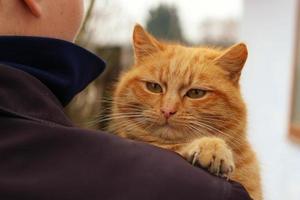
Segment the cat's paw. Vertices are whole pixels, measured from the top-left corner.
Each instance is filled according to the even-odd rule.
[[[183,148],[181,153],[188,161],[194,165],[197,165],[207,169],[210,172],[215,175],[229,178],[230,174],[235,170],[234,160],[232,152],[225,142],[225,141],[219,138],[213,137],[214,138],[208,137],[203,137],[192,142]]]

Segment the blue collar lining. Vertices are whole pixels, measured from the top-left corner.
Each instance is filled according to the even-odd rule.
[[[82,48],[72,43],[58,39],[24,36],[0,36],[0,63],[5,64],[26,72],[37,78],[49,88],[60,101],[63,106],[67,105],[72,98],[79,92],[82,90],[105,69],[105,62],[97,56]]]

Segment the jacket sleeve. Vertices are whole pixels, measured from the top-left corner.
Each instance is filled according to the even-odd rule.
[[[34,200],[97,200],[101,199],[106,200],[165,200],[169,199],[176,200],[250,200],[248,194],[240,184],[228,181],[214,176],[201,169],[192,166],[176,154],[150,145],[119,138],[113,135],[101,132],[95,132],[52,124],[37,122],[11,116],[0,116],[0,199],[13,200],[29,199]]]

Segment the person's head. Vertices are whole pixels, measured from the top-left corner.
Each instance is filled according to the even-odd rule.
[[[34,36],[49,37],[72,41],[73,41],[80,27],[83,16],[83,0],[0,0],[0,35],[15,35]]]

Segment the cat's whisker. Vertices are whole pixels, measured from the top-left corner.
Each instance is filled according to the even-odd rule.
[[[189,125],[192,127],[196,130],[199,132],[197,132],[198,136],[212,136],[212,133],[208,130],[210,129],[206,129],[208,128],[202,125],[198,126],[193,125]]]
[[[225,133],[225,132],[218,129],[214,127],[210,126],[206,124],[206,128],[208,128],[213,131],[216,131],[227,138],[228,138],[235,142],[235,143],[230,144],[235,147],[239,147],[240,145],[239,146],[239,141],[234,138],[234,134],[235,135],[233,132],[229,133]],[[202,124],[203,126],[203,123]]]
[[[203,130],[201,129],[205,129],[209,131],[208,134],[212,136],[216,133],[218,133],[225,137],[230,139],[233,141],[235,141],[235,144],[233,144],[234,146],[237,142],[238,144],[238,140],[234,138],[235,133],[225,127],[221,126],[219,122],[218,125],[218,127],[219,128],[212,126],[216,124],[209,120],[197,120],[195,117],[186,115],[188,116],[182,116],[178,118],[178,120],[173,121],[177,124],[181,123],[183,121],[188,121],[187,123],[191,128],[189,129],[193,129],[195,133],[196,132],[201,132],[200,136],[203,136]],[[224,129],[227,131],[225,132],[220,130],[220,128]],[[196,134],[200,135],[198,133]],[[196,128],[199,127],[201,128]],[[207,132],[206,133],[207,135]]]
[[[202,127],[208,129],[208,130],[214,132],[212,133],[216,132],[220,133],[225,134],[225,133],[214,127],[202,121],[199,120],[195,121],[197,120],[193,120],[188,122],[190,123],[188,124],[193,124],[193,125]]]
[[[104,99],[97,101],[100,103],[110,103],[112,105],[121,105],[128,106],[134,108],[140,108],[145,106],[143,105],[135,105],[134,102],[124,102],[124,100],[111,100]]]
[[[127,121],[123,122],[125,121],[121,122],[118,122],[114,123],[114,127],[109,129],[111,130],[110,131],[114,132],[115,131],[121,130],[123,131],[127,131],[129,133],[133,130],[138,128],[142,128],[140,127],[145,124],[144,121],[140,121],[140,122],[137,121],[133,123],[128,123]],[[144,129],[149,129],[147,128],[151,126],[152,125],[147,125]]]
[[[134,123],[129,123],[126,121],[118,121],[114,123],[114,126],[110,126],[108,130],[113,133],[117,133],[119,130],[123,130],[129,126],[138,126]]]
[[[140,114],[129,114],[127,115],[122,115],[108,116],[98,119],[94,120],[94,122],[99,123],[113,120],[122,119],[139,118],[144,116]]]
[[[204,136],[206,135],[203,130],[193,126],[189,125],[184,125],[187,129],[191,131],[190,134],[191,134],[195,137]]]
[[[141,112],[140,112],[134,111],[136,112],[132,112],[120,113],[122,112],[118,113],[112,113],[106,115],[108,116],[126,116],[134,114],[135,115],[136,114],[140,114],[141,116]]]
[[[180,117],[185,120],[189,120],[189,122],[191,122],[195,123],[196,120],[196,123],[199,122],[202,124],[203,124],[209,127],[210,128],[214,129],[218,132],[220,132],[220,130],[212,125],[216,125],[215,124],[212,120],[209,120],[197,119],[191,116],[182,116],[184,117]],[[222,127],[219,123],[218,126],[219,127],[223,128],[223,125]]]
[[[206,120],[208,120],[216,123],[220,122],[218,123],[234,124],[238,124],[240,121],[241,120],[231,118],[230,120],[226,119],[228,120],[215,118],[201,117],[201,119]]]
[[[117,113],[109,114],[105,116],[100,116],[96,119],[100,119],[110,117],[114,117],[125,116],[123,117],[128,116],[132,116],[141,115],[139,116],[143,115],[139,112],[130,112],[132,113],[120,114],[122,113]]]

